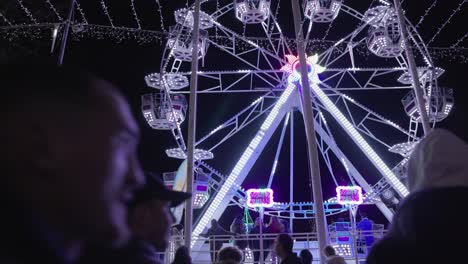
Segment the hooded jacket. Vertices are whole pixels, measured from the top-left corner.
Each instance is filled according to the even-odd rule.
[[[466,252],[465,242],[468,235],[468,229],[465,225],[464,212],[468,203],[468,145],[453,134],[445,130],[435,130],[419,143],[413,152],[408,165],[408,186],[411,193],[401,203],[394,217],[388,234],[372,248],[367,260],[367,264],[402,263],[434,263],[438,261],[447,264],[449,259],[460,257],[461,263],[466,263],[466,257],[458,253]]]

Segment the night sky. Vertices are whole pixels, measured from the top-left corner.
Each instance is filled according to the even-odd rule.
[[[163,45],[156,43],[139,44],[133,40],[117,41],[115,36],[108,36],[104,39],[86,37],[70,41],[65,56],[65,63],[76,63],[98,73],[121,87],[130,101],[142,130],[142,140],[140,146],[140,155],[143,166],[146,170],[160,172],[175,171],[181,161],[169,158],[164,153],[164,149],[177,146],[170,132],[154,130],[147,125],[140,111],[140,95],[154,91],[146,86],[143,78],[147,74],[159,71]],[[468,141],[468,128],[466,124],[468,111],[468,94],[463,79],[468,69],[468,63],[454,56],[435,58],[435,64],[446,70],[439,80],[439,85],[454,88],[455,105],[450,116],[436,126],[449,129]],[[197,119],[197,139],[204,135],[258,98],[260,94],[199,95]],[[387,92],[375,91],[354,92],[346,93],[361,103],[407,128],[408,120],[400,101],[408,90]],[[0,60],[22,58],[29,56],[57,56],[57,48],[53,55],[48,55],[50,47],[50,34],[30,41],[26,36],[10,40],[4,30],[0,32],[1,45]],[[301,115],[296,111],[295,118],[295,184],[295,201],[311,201],[304,128]],[[217,149],[214,160],[207,162],[225,175],[229,173],[260,125],[262,117]],[[281,128],[277,130],[244,183],[244,187],[266,187],[280,134]],[[431,10],[419,27],[419,33],[426,42],[430,40],[461,1],[441,1]],[[338,130],[333,134],[338,143],[370,183],[376,182],[380,177],[364,156],[350,141],[343,131]],[[289,198],[289,132],[288,128],[273,185],[276,200],[286,202]],[[449,47],[466,33],[466,4],[451,20],[431,44],[430,47]],[[155,1],[134,1],[142,29],[161,30],[161,21]],[[115,26],[135,28],[136,24],[131,10],[130,1],[106,1]],[[226,60],[211,46],[200,70],[228,69],[236,70],[240,67],[235,60]],[[89,24],[110,25],[98,1],[79,1]],[[410,22],[417,24],[433,0],[405,1],[403,5]],[[16,24],[31,23],[15,1],[5,1],[0,7],[3,14]],[[279,6],[278,20],[286,37],[293,37],[290,1],[282,0]],[[56,22],[56,18],[44,3],[39,4],[32,1],[23,1],[39,22]],[[173,1],[161,0],[164,29],[174,24],[173,11],[186,5],[185,1]],[[349,26],[346,15],[340,14],[334,23],[326,39],[336,41]],[[321,174],[325,200],[334,195],[334,183],[321,160]],[[241,208],[229,208],[221,220],[223,226],[228,227],[234,214],[241,213]],[[345,4],[363,12],[373,1],[356,1],[346,0]],[[378,222],[385,223],[383,216],[372,206],[361,208]],[[341,165],[337,165],[336,177],[341,184],[349,184],[349,180]],[[222,22],[226,26],[242,32],[242,24],[231,14],[232,23]],[[396,164],[396,156],[376,147],[377,151],[391,164]],[[321,38],[328,26],[317,26],[312,32],[311,38]],[[67,4],[57,0],[52,2],[56,4],[58,12],[65,18]],[[209,1],[201,7],[210,14],[216,7],[217,1]],[[378,65],[379,61],[371,57],[366,60],[358,61],[364,65]],[[375,132],[387,138],[394,136],[384,129]],[[302,221],[297,231],[310,230],[306,222]],[[457,55],[468,56],[467,49],[462,49]],[[181,127],[185,135],[188,127],[185,121]],[[459,47],[468,46],[468,40],[460,42]],[[276,9],[278,1],[272,0],[272,9]],[[219,0],[220,7],[230,2]],[[0,27],[8,26],[0,18]],[[329,218],[347,217],[347,213]],[[247,29],[247,34],[254,34],[255,30]],[[76,13],[77,22],[83,19]]]

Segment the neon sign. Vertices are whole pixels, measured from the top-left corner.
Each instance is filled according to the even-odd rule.
[[[252,207],[272,207],[274,202],[273,201],[273,190],[271,189],[250,189],[248,190],[247,191],[247,206]]]
[[[363,198],[362,191],[361,187],[357,186],[339,186],[336,188],[337,196],[337,200],[339,204],[344,205],[358,205],[363,203]]]

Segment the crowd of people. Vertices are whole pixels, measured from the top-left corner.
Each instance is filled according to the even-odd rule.
[[[54,264],[117,263],[161,263],[160,257],[156,252],[166,250],[171,228],[174,223],[170,208],[180,204],[190,197],[190,193],[168,190],[158,175],[143,172],[137,154],[140,132],[127,101],[114,85],[88,72],[69,66],[30,64],[2,65],[0,85],[4,90],[0,104],[3,127],[0,131],[3,142],[0,161],[4,175],[3,190],[0,195],[4,204],[4,213],[0,219],[2,234],[0,245],[0,263],[50,263]],[[467,229],[450,230],[468,198],[468,145],[449,131],[436,129],[424,138],[415,148],[408,164],[408,186],[411,194],[401,202],[387,236],[373,246],[367,260],[368,264],[395,263],[422,263],[426,261],[447,260],[450,251],[454,257],[463,252],[464,243],[454,243],[467,237]],[[312,254],[307,250],[301,251],[299,257],[293,251],[293,242],[287,223],[273,217],[266,226],[257,218],[250,234],[279,234],[273,243],[265,239],[263,248],[272,249],[282,264],[307,264],[312,262]],[[222,243],[213,240],[211,246],[213,250],[212,263],[242,263],[247,240],[238,239],[233,246],[222,248]],[[229,231],[224,230],[215,219],[204,236],[209,237],[221,235],[238,236],[246,233],[240,216],[234,219]],[[175,255],[174,264],[191,263],[190,250],[180,244]],[[333,247],[328,246],[322,250],[328,264],[345,263],[343,258],[337,255]],[[255,252],[254,261],[258,262],[260,245],[256,242],[249,245]],[[362,229],[369,229],[364,222]]]

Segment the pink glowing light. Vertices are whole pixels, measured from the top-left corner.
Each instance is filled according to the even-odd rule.
[[[339,186],[336,188],[337,196],[337,200],[339,204],[344,205],[358,205],[363,203],[363,196],[361,187],[357,186]]]
[[[273,199],[273,190],[271,189],[250,189],[248,190],[247,191],[247,206],[252,207],[272,207],[274,202]]]

